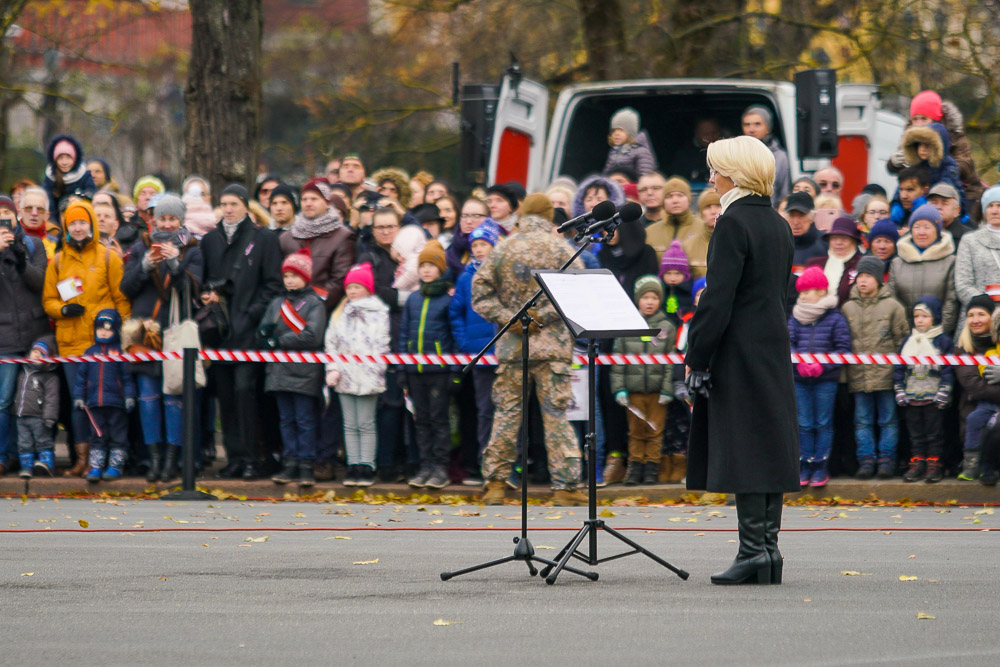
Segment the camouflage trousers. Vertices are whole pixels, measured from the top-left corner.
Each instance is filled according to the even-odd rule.
[[[580,480],[581,454],[576,435],[564,412],[571,401],[570,364],[561,362],[539,361],[529,363],[529,379],[533,383],[542,413],[549,470],[553,490],[574,490]],[[483,457],[483,475],[488,480],[506,480],[510,475],[517,457],[517,440],[522,414],[522,376],[520,363],[506,363],[499,366],[493,387],[494,419],[490,440]]]

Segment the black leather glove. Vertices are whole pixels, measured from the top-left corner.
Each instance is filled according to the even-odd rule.
[[[694,396],[700,395],[707,399],[709,396],[712,385],[711,380],[711,375],[710,371],[696,371],[692,370],[684,381],[690,394]]]
[[[15,262],[15,268],[18,273],[22,273],[25,271],[27,264],[27,248],[23,240],[24,239],[16,238],[9,246],[13,254]]]
[[[67,318],[78,317],[84,315],[86,311],[85,307],[77,303],[70,303],[63,306],[61,310],[62,315]]]
[[[260,325],[258,329],[258,334],[260,338],[265,339],[270,338],[274,332],[276,328],[276,322],[271,322],[269,323],[265,323]]]

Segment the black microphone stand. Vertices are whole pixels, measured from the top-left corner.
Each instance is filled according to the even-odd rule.
[[[521,447],[521,526],[520,535],[513,538],[515,547],[513,555],[454,571],[441,573],[441,579],[446,581],[454,577],[514,561],[525,562],[532,577],[539,573],[533,563],[544,563],[547,571],[561,564],[536,555],[527,533],[528,496],[527,489],[527,466],[529,425],[528,414],[530,397],[528,376],[529,370],[529,327],[534,320],[528,312],[544,293],[540,288],[511,318],[464,368],[463,372],[468,373],[494,344],[518,321],[521,325],[522,415],[519,440]],[[593,240],[588,236],[572,256],[558,269],[562,272],[572,265]],[[563,569],[594,581],[598,581],[599,573],[580,570],[562,563],[555,575]],[[593,486],[593,474],[591,474],[591,486]],[[595,504],[591,493],[591,505]],[[593,472],[593,458],[590,466]],[[536,322],[539,327],[544,326]]]

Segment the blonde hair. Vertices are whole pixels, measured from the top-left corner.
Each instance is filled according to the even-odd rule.
[[[770,149],[761,141],[749,136],[740,136],[713,142],[708,146],[707,157],[708,166],[720,174],[732,179],[735,185],[763,196],[772,196],[775,174],[775,159]]]
[[[840,198],[834,195],[827,194],[825,195],[821,195],[815,200],[814,209],[833,209],[839,211],[843,211],[843,204]]]

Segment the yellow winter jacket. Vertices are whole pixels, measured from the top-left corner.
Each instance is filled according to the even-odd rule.
[[[99,242],[100,236],[95,214],[88,201],[71,203],[64,214],[64,219],[75,219],[84,213],[92,223],[92,236],[79,251],[67,242],[49,264],[46,273],[42,299],[44,310],[55,322],[55,330],[59,354],[69,356],[83,354],[94,342],[93,322],[98,312],[107,308],[115,308],[124,320],[130,316],[131,309],[129,300],[121,293],[120,286],[123,274],[123,263],[120,257]],[[78,277],[82,282],[82,293],[65,301],[61,298],[57,286],[61,281]],[[86,312],[78,317],[65,317],[62,313],[62,307],[69,303],[77,303],[85,307]],[[69,238],[64,227],[64,238]]]

